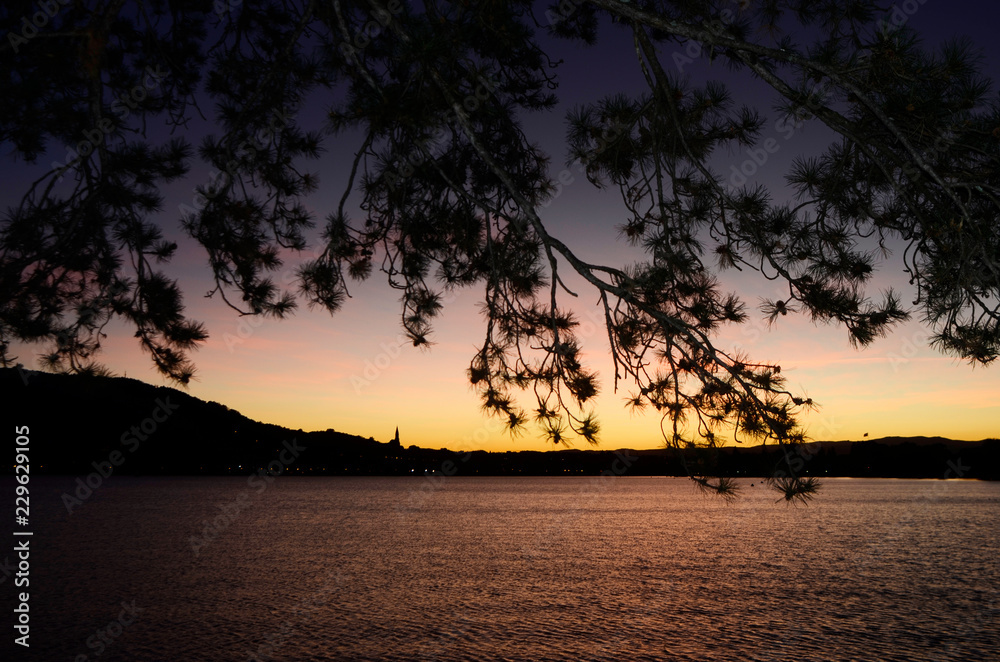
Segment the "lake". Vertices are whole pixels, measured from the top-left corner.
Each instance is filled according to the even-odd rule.
[[[68,514],[61,496],[75,487],[73,477],[32,478],[31,650],[17,647],[18,660],[233,660],[977,660],[1000,660],[1000,484],[968,481],[828,479],[810,506],[776,503],[777,494],[746,479],[740,500],[732,504],[700,493],[688,479],[622,477],[452,478],[257,478],[135,478],[114,476]],[[4,576],[5,649],[12,650],[10,632],[13,586]]]

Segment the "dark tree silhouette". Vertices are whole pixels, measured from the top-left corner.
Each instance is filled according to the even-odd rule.
[[[47,168],[5,217],[2,232],[0,335],[5,363],[11,341],[50,341],[47,363],[58,370],[93,371],[105,324],[115,315],[130,321],[161,372],[183,383],[193,374],[186,352],[207,336],[201,325],[184,317],[179,288],[153,266],[174,252],[153,220],[162,206],[161,186],[187,173],[194,150],[180,138],[152,145],[145,132],[148,118],[181,128],[210,99],[216,130],[196,152],[217,174],[179,222],[207,251],[218,295],[241,314],[287,316],[299,299],[334,312],[344,303],[349,281],[368,278],[377,267],[402,295],[402,325],[414,345],[426,344],[445,289],[476,285],[484,288],[485,337],[467,372],[487,412],[501,417],[515,433],[533,418],[555,444],[575,434],[595,443],[600,425],[587,406],[598,390],[596,374],[584,365],[562,274],[571,269],[592,287],[603,308],[615,369],[615,384],[632,388],[627,404],[659,412],[667,444],[680,449],[712,449],[725,429],[738,439],[793,444],[804,438],[796,416],[813,401],[788,390],[778,367],[719,347],[712,337],[723,324],[744,322],[750,313],[736,294],[721,292],[715,273],[724,268],[747,269],[783,283],[788,293],[761,306],[769,321],[794,312],[845,325],[852,343],[864,347],[909,315],[892,290],[871,299],[866,285],[894,241],[904,246],[905,270],[917,289],[915,308],[933,330],[934,346],[976,364],[989,364],[1000,352],[1000,107],[969,43],[955,42],[933,52],[871,0],[654,1],[568,0],[547,7],[524,1],[427,1],[417,7],[395,0],[148,2],[70,3],[27,34],[37,8],[29,2],[6,3],[0,15],[3,93],[0,138],[16,157],[32,163],[69,145],[67,157]],[[558,189],[546,155],[526,137],[519,124],[524,114],[554,107],[557,71],[536,32],[593,43],[603,20],[630,34],[635,48],[607,55],[640,68],[649,88],[641,97],[605,96],[577,108],[567,118],[568,155],[594,185],[619,188],[628,219],[620,230],[647,258],[632,267],[587,263],[545,225],[545,205]],[[753,182],[734,189],[711,165],[713,154],[756,144],[764,118],[716,81],[696,85],[672,75],[671,55],[693,44],[707,57],[769,85],[789,121],[820,121],[837,136],[821,157],[797,160],[786,176],[797,203],[782,204]],[[270,279],[284,250],[302,251],[315,220],[302,202],[320,180],[301,168],[338,132],[359,138],[340,204],[325,218],[320,256],[301,265],[297,292],[284,292]],[[734,488],[695,453],[691,468],[697,482],[727,495]],[[327,124],[307,130],[293,117],[306,100],[328,107]],[[787,498],[809,496],[816,484],[790,474],[776,485]],[[535,404],[523,409],[517,395],[531,390]],[[54,183],[70,179],[69,193]]]

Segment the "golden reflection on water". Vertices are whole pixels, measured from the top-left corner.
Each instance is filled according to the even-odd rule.
[[[999,485],[964,481],[829,480],[812,506],[789,506],[758,483],[732,505],[698,492],[688,480],[668,478],[452,478],[432,480],[421,478],[280,478],[227,519],[219,515],[246,485],[242,478],[115,479],[93,503],[66,518],[53,502],[38,558],[36,627],[47,654],[69,658],[88,651],[86,639],[111,618],[121,600],[133,600],[146,611],[116,639],[99,660],[687,660],[988,659],[1000,649]],[[193,555],[192,535],[208,541]]]

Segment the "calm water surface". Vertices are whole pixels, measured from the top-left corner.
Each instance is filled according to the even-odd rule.
[[[113,478],[69,516],[59,499],[73,478],[35,478],[32,482],[33,547],[31,585],[32,647],[27,660],[443,660],[1000,660],[1000,483],[829,479],[817,501],[804,508],[774,502],[777,495],[747,481],[743,496],[734,506],[701,494],[684,478],[278,478],[261,491],[239,478]],[[116,626],[123,602],[135,608],[125,627]],[[4,611],[9,625],[11,585],[3,583]]]

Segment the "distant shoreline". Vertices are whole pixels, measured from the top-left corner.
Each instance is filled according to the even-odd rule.
[[[688,467],[705,475],[754,478],[792,471],[801,476],[859,478],[1000,479],[1000,440],[959,441],[938,437],[888,437],[858,441],[811,442],[793,446],[727,446],[688,452],[683,461],[673,449],[556,449],[545,451],[457,451],[421,448],[396,441],[382,442],[333,430],[306,432],[254,421],[219,403],[203,401],[180,391],[125,378],[67,376],[31,371],[27,385],[18,369],[0,369],[0,381],[13,422],[31,429],[31,475],[93,476],[91,483],[112,475],[155,476],[245,476],[249,475],[408,476],[436,479],[449,476],[688,476]],[[13,467],[8,464],[2,473],[13,474]]]

